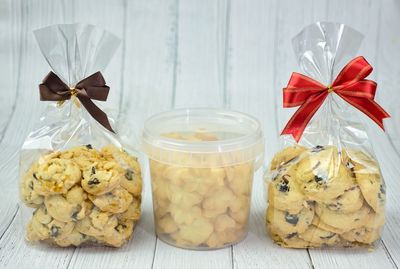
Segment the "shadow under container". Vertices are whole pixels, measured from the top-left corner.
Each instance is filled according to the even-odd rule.
[[[155,226],[157,236],[163,241],[174,246],[185,248],[202,250],[222,248],[237,243],[247,236],[253,176],[263,160],[264,142],[259,122],[254,118],[245,114],[228,110],[208,109],[196,108],[198,109],[180,109],[158,114],[148,119],[145,123],[142,140],[143,149],[150,159],[150,168]]]

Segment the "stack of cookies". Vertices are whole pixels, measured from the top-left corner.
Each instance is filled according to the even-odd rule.
[[[208,162],[210,168],[185,167],[162,163],[151,159],[150,163],[156,231],[160,239],[176,246],[187,248],[200,249],[219,248],[239,241],[246,236],[250,205],[250,198],[253,175],[253,163],[244,163],[222,167],[213,167],[217,162],[218,154],[210,154],[207,158],[202,160],[203,163]],[[198,133],[191,135],[168,134],[169,137],[182,140],[218,140],[213,134]]]
[[[111,145],[98,150],[89,145],[76,147],[65,151],[53,152],[41,157],[37,162],[32,165],[22,177],[20,187],[21,200],[29,207],[35,208],[33,215],[27,226],[27,239],[32,242],[41,241],[51,242],[63,247],[70,246],[78,246],[87,242],[91,242],[118,247],[128,241],[141,214],[141,197],[142,185],[141,170],[137,159],[131,156],[124,151]]]
[[[385,186],[381,176],[378,164],[372,157],[365,152],[346,148],[341,151],[332,146],[317,146],[311,149],[296,145],[287,148],[275,155],[271,163],[270,172],[267,176],[268,200],[269,204],[266,219],[268,232],[275,242],[282,246],[292,248],[302,248],[332,246],[339,246],[348,247],[366,245],[371,245],[380,238],[384,222]]]

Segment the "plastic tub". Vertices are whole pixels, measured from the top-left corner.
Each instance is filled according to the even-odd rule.
[[[259,122],[254,118],[242,113],[226,110],[197,108],[175,110],[155,115],[149,118],[145,123],[142,140],[143,151],[147,154],[150,160],[150,166],[154,215],[156,233],[160,239],[167,243],[178,247],[194,249],[213,249],[220,248],[234,244],[244,239],[247,234],[253,175],[263,160],[264,144],[262,133]]]

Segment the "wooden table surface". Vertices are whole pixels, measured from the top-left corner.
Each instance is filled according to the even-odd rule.
[[[400,264],[400,141],[400,109],[398,103],[400,95],[400,1],[344,0],[337,1],[241,0],[70,0],[0,0],[0,191],[0,268],[241,268],[398,268]],[[122,38],[123,42],[104,74],[108,83],[112,87],[107,105],[117,109],[127,117],[129,126],[139,135],[142,121],[153,113],[176,107],[224,107],[249,113],[261,120],[266,139],[266,164],[279,146],[278,133],[293,112],[282,109],[281,88],[286,84],[291,72],[298,69],[291,46],[291,38],[305,26],[317,20],[344,22],[364,33],[365,39],[360,51],[375,68],[371,77],[379,83],[377,100],[394,116],[385,122],[387,133],[382,132],[368,119],[361,117],[369,127],[369,133],[387,185],[387,222],[383,237],[375,251],[357,250],[287,250],[274,245],[264,232],[264,213],[266,205],[261,169],[256,175],[253,191],[249,237],[239,244],[216,251],[193,251],[178,249],[167,245],[156,238],[154,232],[149,177],[146,173],[143,216],[130,243],[120,249],[102,248],[80,248],[55,249],[43,246],[33,247],[27,245],[23,240],[24,229],[19,217],[20,207],[18,200],[18,161],[21,144],[46,105],[39,101],[37,85],[50,69],[41,55],[32,33],[33,29],[56,23],[84,22],[99,25]]]

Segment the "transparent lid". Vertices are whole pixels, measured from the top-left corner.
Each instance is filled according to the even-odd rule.
[[[148,155],[150,159],[168,164],[192,167],[218,167],[232,165],[247,162],[259,161],[263,158],[264,146],[264,142],[262,132],[258,120],[248,115],[238,112],[228,110],[204,108],[196,108],[192,109],[179,109],[157,114],[146,120],[143,132],[142,141],[142,149]]]

